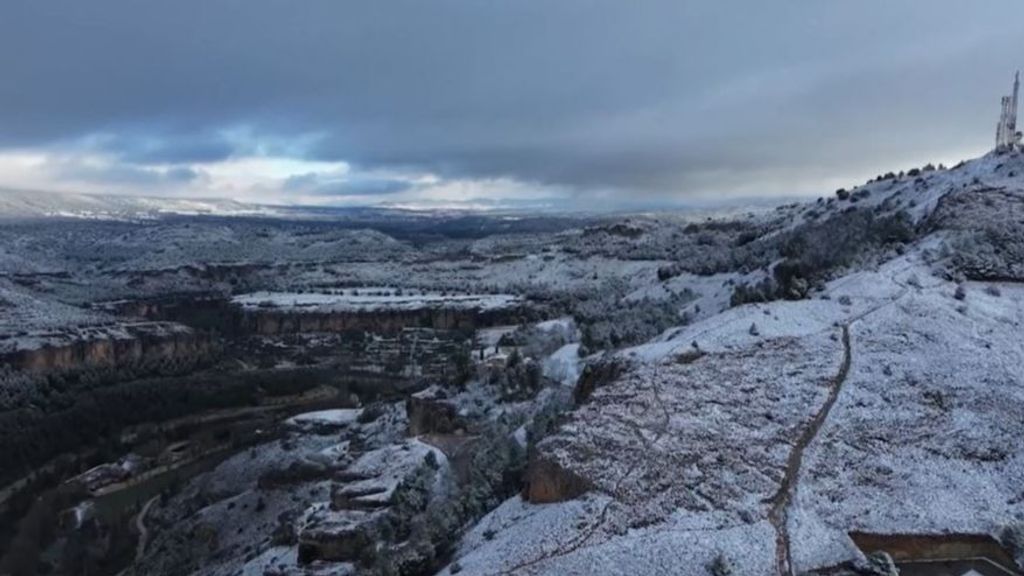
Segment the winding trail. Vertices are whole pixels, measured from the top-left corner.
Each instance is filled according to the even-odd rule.
[[[788,509],[793,497],[797,480],[801,469],[805,450],[817,435],[832,409],[847,378],[852,361],[852,353],[850,341],[850,322],[842,326],[843,359],[837,375],[831,380],[828,397],[821,408],[800,435],[788,458],[785,473],[779,489],[769,502],[771,503],[768,518],[776,533],[776,564],[779,576],[793,576],[790,541],[788,531]]]
[[[788,530],[788,514],[802,466],[804,452],[817,435],[832,409],[847,378],[852,364],[851,327],[866,317],[895,304],[905,297],[910,291],[910,287],[895,279],[895,274],[891,274],[890,279],[902,289],[898,294],[849,318],[842,326],[843,359],[839,370],[830,384],[829,395],[821,408],[801,434],[788,458],[783,480],[777,493],[768,501],[771,505],[768,518],[776,533],[776,563],[779,576],[795,576],[792,564],[791,545]]]
[[[838,372],[830,381],[828,396],[820,409],[801,433],[788,458],[785,473],[779,489],[768,502],[772,505],[767,516],[776,533],[776,564],[779,576],[793,576],[790,543],[788,531],[788,509],[793,496],[802,465],[804,452],[820,431],[837,399],[850,370],[852,362],[852,349],[850,339],[850,326],[865,316],[886,305],[873,308],[851,319],[842,326],[843,358]],[[501,571],[501,575],[512,575],[553,558],[567,555],[585,546],[594,534],[605,524],[608,510],[615,501],[614,495],[637,468],[629,469],[616,483],[611,492],[612,498],[604,506],[596,519],[585,532],[575,539],[555,549]],[[663,402],[655,379],[653,395],[664,412],[664,423],[656,433],[656,437],[649,445],[656,444],[667,431],[667,426],[670,415]]]
[[[816,438],[834,406],[850,372],[853,356],[851,341],[851,327],[866,317],[895,304],[909,293],[911,288],[891,278],[901,289],[898,294],[847,319],[841,326],[842,334],[843,357],[838,372],[830,381],[828,395],[822,406],[800,434],[787,460],[785,472],[778,491],[766,501],[770,506],[768,518],[776,533],[776,565],[779,576],[795,576],[792,565],[791,546],[788,530],[788,518],[789,510],[800,474],[806,449]],[[502,575],[513,575],[556,557],[564,556],[583,548],[605,523],[610,508],[620,488],[636,469],[632,467],[616,482],[609,495],[613,497],[604,505],[595,522],[584,532],[576,538],[554,550],[546,551],[535,557],[498,572]],[[670,415],[660,396],[660,390],[655,382],[652,392],[657,404],[661,405],[665,425],[660,428],[648,446],[656,444],[667,431]],[[641,440],[646,438],[640,433]]]
[[[135,522],[136,528],[138,532],[138,539],[135,558],[136,562],[140,561],[143,557],[148,543],[149,535],[149,531],[145,524],[145,519],[151,506],[159,499],[159,496],[154,496],[145,503],[136,517]]]

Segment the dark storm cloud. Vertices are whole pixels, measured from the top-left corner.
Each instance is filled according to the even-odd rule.
[[[236,145],[222,135],[205,132],[176,134],[153,128],[137,127],[124,129],[116,133],[97,138],[90,139],[93,149],[111,154],[123,162],[134,164],[168,163],[172,164],[213,162],[227,159],[236,152]]]
[[[174,2],[130,0],[5,0],[0,9],[0,147],[56,147],[100,135],[97,146],[131,164],[211,161],[263,149],[251,141],[275,142],[290,155],[321,160],[342,160],[361,168],[426,171],[449,177],[507,178],[568,186],[573,189],[618,188],[658,192],[714,189],[765,175],[826,175],[833,170],[865,167],[989,145],[999,97],[1024,55],[1019,49],[1024,6],[1017,0],[978,3],[875,0],[860,2],[688,2],[680,0],[525,0],[505,2],[391,0],[372,2],[256,0],[181,0]],[[243,138],[224,137],[241,126]]]

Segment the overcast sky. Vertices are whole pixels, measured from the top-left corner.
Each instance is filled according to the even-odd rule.
[[[838,0],[733,1],[639,0],[370,0],[3,0],[0,4],[0,187],[229,198],[276,203],[599,207],[638,207],[747,198],[826,194],[885,171],[979,155],[992,146],[1000,96],[1009,91],[1013,70],[1024,65],[1024,4],[1019,0],[954,1]]]

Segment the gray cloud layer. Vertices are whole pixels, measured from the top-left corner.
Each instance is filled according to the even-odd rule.
[[[788,177],[827,177],[830,172],[864,167],[988,146],[999,97],[1015,67],[1024,63],[1020,40],[1024,6],[1019,0],[977,2],[879,0],[828,3],[820,0],[704,2],[676,0],[522,0],[510,2],[387,0],[368,2],[260,0],[180,0],[173,2],[130,0],[4,0],[0,14],[0,147],[92,146],[134,164],[203,162],[266,149],[308,159],[347,161],[358,168],[431,172],[450,178],[508,178],[585,190],[612,188],[662,194],[722,188],[761,178],[777,186]]]

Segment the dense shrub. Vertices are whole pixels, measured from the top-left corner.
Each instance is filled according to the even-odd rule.
[[[781,241],[779,252],[782,259],[773,266],[771,279],[766,278],[755,285],[737,285],[730,301],[734,305],[750,302],[768,301],[781,298],[796,299],[805,298],[811,287],[833,277],[838,271],[864,260],[878,257],[886,247],[908,242],[915,237],[916,231],[909,216],[904,212],[880,215],[868,210],[854,210],[841,213],[823,222],[807,223],[786,235]]]

